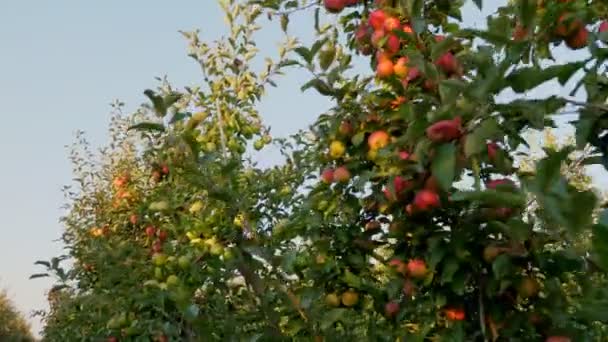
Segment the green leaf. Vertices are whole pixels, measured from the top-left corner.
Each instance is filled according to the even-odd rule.
[[[455,176],[456,160],[456,147],[450,143],[448,144],[444,144],[438,147],[431,167],[432,174],[434,175],[442,189],[446,191],[450,189]]]
[[[39,260],[35,262],[34,265],[41,265],[46,267],[47,268],[51,268],[51,264],[47,261],[46,261]]]
[[[349,286],[356,289],[360,288],[362,283],[360,278],[356,275],[348,270],[346,270],[342,276],[342,280]]]
[[[464,149],[466,157],[470,157],[471,156],[482,152],[486,150],[486,141],[495,137],[502,132],[498,124],[498,123],[494,117],[490,117],[485,120],[470,133],[466,137]]]
[[[39,274],[34,274],[29,277],[29,279],[33,279],[47,277],[51,276],[47,273],[37,273]]]
[[[303,46],[301,46],[294,49],[294,51],[299,55],[309,64],[312,62],[313,55],[311,53],[309,49]]]
[[[457,259],[455,258],[448,258],[444,266],[443,265],[443,269],[441,277],[441,283],[442,285],[451,282],[455,273],[457,272],[459,268],[459,264]]]
[[[496,279],[500,279],[507,275],[511,272],[512,264],[509,256],[505,254],[500,254],[494,261],[492,265],[492,267],[493,273]]]
[[[301,87],[301,91],[304,91],[312,87],[316,89],[319,93],[326,96],[330,96],[334,95],[334,92],[332,88],[323,81],[316,78],[306,83]]]
[[[458,191],[451,196],[451,200],[456,202],[463,201],[478,201],[493,206],[522,207],[525,203],[525,196],[520,193],[501,191],[490,189],[483,191]]]
[[[604,270],[608,271],[608,226],[605,221],[608,216],[608,210],[604,210],[601,215],[600,222],[599,224],[594,225],[593,230],[592,244],[593,248],[593,255],[594,259]]]
[[[169,124],[173,124],[177,122],[181,121],[191,116],[191,113],[183,112],[177,112],[179,113],[175,113],[169,122]]]
[[[482,0],[473,0],[474,4],[481,10],[482,10]]]
[[[146,122],[141,122],[143,123],[136,124],[129,127],[128,130],[147,131],[153,131],[164,132],[165,128],[163,124],[158,123]]]
[[[153,90],[148,89],[144,91],[144,95],[146,95],[152,103],[155,114],[160,117],[164,117],[165,116],[167,111],[167,107],[165,105],[164,99],[160,96],[156,94]]]
[[[287,28],[289,23],[289,16],[286,14],[282,14],[280,18],[280,25],[283,32],[287,32]]]
[[[509,75],[507,76],[506,80],[511,87],[515,92],[520,93],[530,90],[541,84],[554,78],[557,78],[560,84],[563,85],[579,70],[586,64],[583,62],[574,62],[565,64],[551,66],[544,69],[537,66],[521,68],[514,71]]]
[[[365,139],[365,133],[364,131],[360,131],[351,138],[351,141],[354,146],[359,146]]]
[[[332,309],[325,312],[321,321],[321,328],[325,330],[326,329],[330,328],[332,325],[338,321],[340,321],[343,317],[347,315],[348,311],[347,309],[341,308],[335,308],[337,309]]]

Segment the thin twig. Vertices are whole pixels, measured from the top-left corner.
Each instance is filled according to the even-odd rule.
[[[225,160],[226,156],[227,158],[226,142],[226,138],[224,132],[223,125],[223,121],[221,113],[221,109],[219,99],[216,99],[216,115],[220,132],[220,136],[222,148],[222,154]]]

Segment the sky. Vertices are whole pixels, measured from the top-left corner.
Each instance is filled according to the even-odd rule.
[[[84,130],[94,147],[106,143],[111,101],[118,99],[126,103],[126,112],[133,111],[146,100],[141,91],[157,86],[154,77],[167,75],[171,83],[179,87],[197,84],[201,77],[199,67],[186,56],[186,43],[177,30],[201,29],[203,40],[217,39],[226,31],[220,10],[214,0],[149,1],[137,0],[78,1],[74,0],[39,1],[25,0],[0,0],[0,117],[3,127],[0,137],[0,154],[3,166],[0,171],[0,215],[2,219],[0,245],[0,288],[6,288],[20,310],[28,315],[34,310],[46,308],[45,291],[52,285],[49,279],[27,280],[30,274],[40,271],[33,264],[37,259],[47,260],[61,253],[61,244],[53,241],[60,237],[63,198],[60,189],[71,181],[71,170],[66,146],[74,142],[74,132]],[[312,91],[301,93],[298,87],[310,78],[305,72],[293,70],[287,77],[279,79],[279,87],[271,89],[259,109],[275,136],[284,136],[310,125],[317,116],[332,105]],[[312,16],[302,16],[290,22],[290,31],[308,43],[311,39]],[[280,38],[275,22],[258,35],[259,46],[264,51],[274,51]],[[475,26],[483,25],[482,18],[469,2],[464,12],[465,18]],[[277,154],[261,155],[262,162],[271,162],[277,158]],[[487,1],[486,11],[493,11],[500,1]],[[32,319],[34,331],[38,330],[41,324]]]

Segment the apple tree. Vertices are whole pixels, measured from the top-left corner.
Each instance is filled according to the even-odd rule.
[[[203,85],[178,90],[165,80],[157,89],[144,91],[150,102],[132,116],[118,115],[113,122],[111,145],[97,157],[86,147],[73,153],[78,188],[66,188],[69,209],[64,217],[66,256],[41,264],[58,277],[44,331],[46,340],[231,340],[516,341],[597,341],[607,338],[608,296],[605,285],[608,265],[608,217],[597,193],[579,182],[583,165],[608,166],[606,60],[608,53],[608,8],[603,1],[567,0],[521,0],[505,3],[486,18],[484,29],[462,20],[464,1],[426,0],[334,0],[312,1],[264,0],[220,1],[230,28],[229,37],[209,45],[195,32],[182,32],[189,44],[189,55],[201,66]],[[309,71],[312,78],[301,86],[304,91],[315,91],[335,103],[311,127],[287,139],[272,139],[256,107],[268,86],[291,67]],[[523,161],[532,152],[524,134],[560,125],[567,113],[574,113],[575,145],[545,145],[543,155],[530,167]],[[277,19],[285,38],[275,59],[267,58],[261,71],[254,68],[260,57],[253,38],[262,18]],[[290,35],[293,16],[313,16],[316,39],[312,45],[303,44]],[[285,160],[272,167],[258,167],[247,152],[252,149],[264,151],[270,144],[281,150]],[[561,55],[575,50],[572,61],[563,61]],[[538,88],[548,89],[543,96],[532,96]],[[74,266],[62,268],[61,259],[68,259]],[[476,0],[472,2],[481,9],[487,2]]]

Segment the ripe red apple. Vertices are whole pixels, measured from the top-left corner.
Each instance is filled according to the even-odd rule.
[[[572,35],[583,27],[583,22],[572,13],[564,13],[557,19],[557,25],[554,32],[557,36],[565,38]]]
[[[360,0],[343,0],[346,7],[347,6],[354,6],[358,5],[359,1]]]
[[[342,121],[340,124],[339,129],[339,133],[344,136],[350,136],[353,132],[353,127],[351,122],[349,121]]]
[[[437,208],[441,205],[439,196],[436,192],[427,189],[423,189],[416,193],[415,197],[413,201],[413,206],[416,211],[427,211],[432,209]]]
[[[168,337],[166,335],[162,334],[160,334],[156,339],[157,342],[168,342]]]
[[[414,34],[414,32],[412,26],[409,24],[404,24],[403,27],[403,32],[407,33],[408,34]]]
[[[434,142],[445,142],[453,140],[459,138],[461,135],[461,121],[460,117],[455,117],[457,118],[438,121],[427,128],[426,134],[429,139]]]
[[[449,75],[451,75],[457,73],[459,68],[459,64],[457,60],[454,55],[450,52],[446,52],[435,61],[435,64],[444,72]]]
[[[599,25],[598,32],[601,33],[608,31],[608,21],[604,21]]]
[[[390,61],[382,61],[378,63],[376,71],[376,74],[378,78],[387,78],[394,74],[394,66],[392,62]]]
[[[344,1],[345,0],[324,0],[324,5],[327,11],[331,13],[338,13],[342,11],[346,5]]]
[[[112,336],[107,338],[107,342],[118,342],[118,339],[116,337]]]
[[[408,76],[408,69],[407,65],[408,59],[407,57],[400,57],[394,65],[394,74],[398,77],[402,79]]]
[[[465,313],[463,309],[457,308],[449,308],[445,310],[445,314],[447,319],[453,321],[461,321],[465,319]]]
[[[390,136],[387,132],[382,130],[379,130],[374,132],[367,138],[369,148],[372,150],[378,150],[385,147],[389,144],[390,140]]]
[[[378,48],[380,47],[380,43],[385,36],[386,34],[384,30],[380,29],[381,30],[375,30],[371,35],[370,42],[371,40],[371,45],[376,48]]]
[[[377,9],[370,13],[369,19],[369,23],[375,30],[379,30],[383,28],[384,27],[384,23],[386,19],[386,13],[382,10],[381,9]]]
[[[323,170],[321,174],[321,178],[324,183],[329,184],[333,182],[334,180],[334,170],[330,168]]]
[[[152,226],[147,226],[145,230],[145,234],[149,237],[153,237],[156,233],[156,228]]]
[[[407,271],[409,275],[413,278],[422,278],[426,276],[427,272],[427,268],[426,264],[423,260],[419,259],[410,259],[407,265]]]
[[[425,180],[424,189],[429,190],[435,192],[439,192],[440,188],[437,178],[431,175]]]
[[[389,266],[390,266],[396,270],[398,272],[404,274],[406,274],[408,269],[407,266],[407,265],[404,261],[394,258],[396,259],[391,259],[389,262]]]
[[[413,184],[407,180],[400,176],[396,176],[393,181],[394,195],[390,190],[388,186],[383,190],[385,196],[387,200],[391,201],[395,201],[399,199],[405,190],[406,190]]]
[[[385,304],[385,313],[386,317],[391,318],[395,317],[399,311],[400,307],[398,302],[394,301],[391,301]]]
[[[164,230],[159,230],[158,233],[158,237],[161,242],[164,242],[167,238],[168,235],[166,231]]]
[[[153,244],[152,249],[153,253],[161,253],[163,249],[162,242],[160,240],[156,240]]]
[[[422,76],[422,74],[418,68],[414,67],[413,67],[409,69],[407,79],[409,81],[413,81],[417,79]]]
[[[138,216],[136,214],[132,214],[129,219],[129,220],[132,225],[136,225],[138,221]]]
[[[341,183],[345,183],[349,181],[351,177],[351,175],[347,167],[343,166],[342,166],[335,169],[334,174],[334,180]]]
[[[394,34],[389,34],[387,38],[386,42],[383,48],[385,51],[391,55],[393,55],[399,52],[401,46],[400,45],[400,39]]]
[[[384,29],[388,32],[390,32],[394,30],[398,30],[401,28],[401,24],[398,18],[390,16],[386,18],[383,25]]]
[[[405,151],[400,151],[399,150],[398,155],[401,160],[408,160],[410,158],[411,154],[409,152]]]
[[[585,27],[581,27],[575,34],[571,36],[566,39],[566,45],[572,49],[577,50],[577,49],[581,49],[587,46],[587,42],[589,33],[587,29]]]

